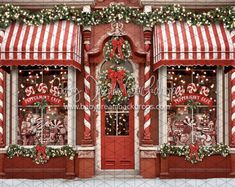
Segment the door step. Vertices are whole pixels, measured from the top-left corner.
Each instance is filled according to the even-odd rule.
[[[111,178],[125,179],[142,178],[142,176],[140,176],[138,171],[134,170],[99,170],[101,171],[96,171],[96,174],[95,178],[100,178],[104,179],[102,178],[109,179],[107,178],[113,179]]]

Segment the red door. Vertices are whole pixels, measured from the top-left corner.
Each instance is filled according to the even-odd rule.
[[[132,109],[104,109],[104,106],[102,111],[101,144],[101,169],[134,169],[134,112],[133,107],[128,107]],[[129,103],[131,104],[128,106],[133,106],[133,97]]]

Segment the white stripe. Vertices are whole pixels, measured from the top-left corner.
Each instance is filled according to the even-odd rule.
[[[17,31],[18,33],[19,23],[16,23],[14,29],[14,31],[13,31],[10,43],[9,50],[9,59],[14,59],[13,53],[14,55],[13,51],[14,53],[14,44],[16,39]]]
[[[22,59],[22,53],[21,53],[23,50],[22,51],[23,41],[26,31],[26,27],[25,23],[22,27],[22,30],[20,35],[19,42],[17,47],[17,51],[19,51],[19,53],[17,53],[17,59]]]
[[[234,71],[231,76],[231,80],[235,79],[235,71]]]
[[[209,32],[211,38],[213,49],[213,59],[218,59],[218,52],[217,54],[218,50],[218,47],[216,43],[215,35],[213,31],[212,26],[208,26]]]
[[[5,32],[5,33],[1,46],[1,59],[6,59],[6,55],[5,57],[6,52],[5,54],[6,48],[6,43],[9,36],[10,27],[8,27]]]
[[[235,92],[235,85],[233,85],[231,91],[232,89],[232,93]]]
[[[225,30],[226,35],[228,42],[230,54],[229,52],[229,59],[231,59],[231,61],[234,57],[234,51],[233,53],[234,49],[232,39],[232,38],[229,31],[226,29]]]
[[[184,59],[185,57],[184,50],[185,52],[184,47],[184,43],[183,34],[181,28],[180,22],[176,22],[177,30],[179,39],[180,43],[179,41],[180,49],[180,59]]]
[[[58,27],[58,23],[57,21],[54,25],[54,27],[51,41],[50,46],[50,60],[53,60],[54,58],[55,45],[57,34]]]
[[[3,115],[4,114],[0,113],[0,120],[3,121]]]
[[[59,41],[59,45],[58,50],[61,52],[63,51],[64,38],[66,26],[66,21],[63,21],[62,24],[61,29],[62,27]],[[60,53],[58,55],[58,59],[63,59],[63,57],[62,53]]]
[[[91,127],[90,122],[88,122],[84,117],[84,125],[88,128],[90,129]]]
[[[150,126],[151,120],[150,119],[144,123],[144,129],[145,129]]]
[[[188,57],[189,59],[193,59],[193,56],[192,49],[193,51],[192,46],[192,42],[190,34],[189,25],[186,23],[184,23],[184,27],[185,29],[186,35],[188,46]]]
[[[174,23],[170,24],[167,25],[169,25],[169,29],[171,41],[172,47],[172,59],[176,59],[176,38],[175,40],[173,25]]]
[[[0,72],[0,80],[3,80],[3,74],[4,73]]]
[[[66,59],[71,59],[71,54],[70,53],[71,49],[69,48],[71,48],[71,44],[73,41],[72,42],[73,36],[73,34],[74,24],[71,23],[69,28],[68,37],[67,46],[67,50]]]
[[[197,59],[201,59],[201,48],[199,36],[197,30],[197,26],[192,26],[195,39],[196,43],[196,49]]]
[[[89,88],[90,90],[90,85],[89,80],[88,82],[86,78],[84,81],[85,82],[85,86]]]
[[[234,120],[235,118],[235,113],[233,113],[231,119]]]
[[[29,60],[30,58],[30,52],[29,54],[30,50],[30,47],[33,33],[34,27],[32,26],[31,25],[27,39],[26,46],[26,52],[25,59]]]
[[[85,71],[86,72],[88,72],[86,73],[90,75],[90,67],[85,65],[84,67]]]
[[[0,87],[0,93],[3,93],[3,88],[1,84]]]
[[[145,66],[145,67],[144,71],[145,69],[145,74],[147,74],[150,70],[150,66],[149,65]]]
[[[149,93],[147,94],[146,94],[144,98],[144,102],[146,102],[150,100],[151,94]]]
[[[50,25],[46,25],[45,32],[43,40],[42,49],[42,60],[46,60],[46,53],[47,49],[46,51],[48,37],[50,29]]]
[[[224,52],[225,50],[225,46],[223,36],[219,25],[217,23],[216,25],[216,29],[218,33],[220,45],[221,45],[221,53],[222,51],[221,55],[221,59],[225,59],[226,56]]]
[[[146,80],[144,84],[146,89],[147,88],[150,86],[151,80],[149,78],[147,81]]]
[[[3,134],[3,127],[0,126],[0,133]]]
[[[208,41],[205,30],[204,26],[200,26],[201,31],[202,33],[203,41],[205,48],[205,53],[206,51],[205,55],[205,59],[209,59],[209,48]]]
[[[38,51],[39,45],[40,37],[42,30],[42,25],[40,25],[39,27],[38,25],[38,29],[36,34],[37,35],[33,37],[35,37],[34,50],[34,56],[33,54],[34,57],[32,58],[37,59],[38,59]]]
[[[4,101],[0,100],[0,107],[3,107],[3,102]]]
[[[167,61],[168,57],[168,52],[167,54],[168,48],[168,43],[166,33],[165,26],[163,23],[160,28],[161,28],[162,36],[163,39],[162,44],[164,48],[163,47],[164,50],[163,59],[166,59]]]
[[[234,107],[235,105],[235,100],[232,100],[232,107]]]
[[[90,96],[85,92],[84,91],[84,96],[85,100],[89,102],[90,104]]]

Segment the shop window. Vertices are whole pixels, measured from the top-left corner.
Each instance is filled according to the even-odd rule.
[[[167,133],[168,137],[167,142],[173,145],[184,145],[198,142],[201,145],[205,145],[207,146],[215,144],[217,141],[216,130],[216,124],[217,120],[216,109],[217,95],[216,72],[217,74],[216,68],[208,67],[168,67],[167,70]]]
[[[17,143],[21,145],[33,145],[41,143],[47,145],[62,145],[67,144],[68,138],[68,112],[66,107],[68,103],[67,91],[68,77],[68,68],[62,67],[57,68],[55,67],[18,67],[18,117],[19,115],[17,134]]]

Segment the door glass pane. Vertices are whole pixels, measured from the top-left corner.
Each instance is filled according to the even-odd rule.
[[[118,116],[118,124],[117,129],[118,127],[117,131],[118,129],[118,135],[123,135],[121,136],[125,135],[129,135],[129,114],[127,113],[119,113]]]
[[[105,120],[105,135],[114,136],[116,135],[116,125],[117,117],[116,113],[106,113]]]
[[[177,68],[168,68],[167,84],[168,88],[168,102],[167,100],[168,108],[168,143],[175,145],[182,145],[194,143],[198,143],[201,145],[211,145],[216,143],[216,69],[211,67],[212,68],[192,67],[183,67]]]

